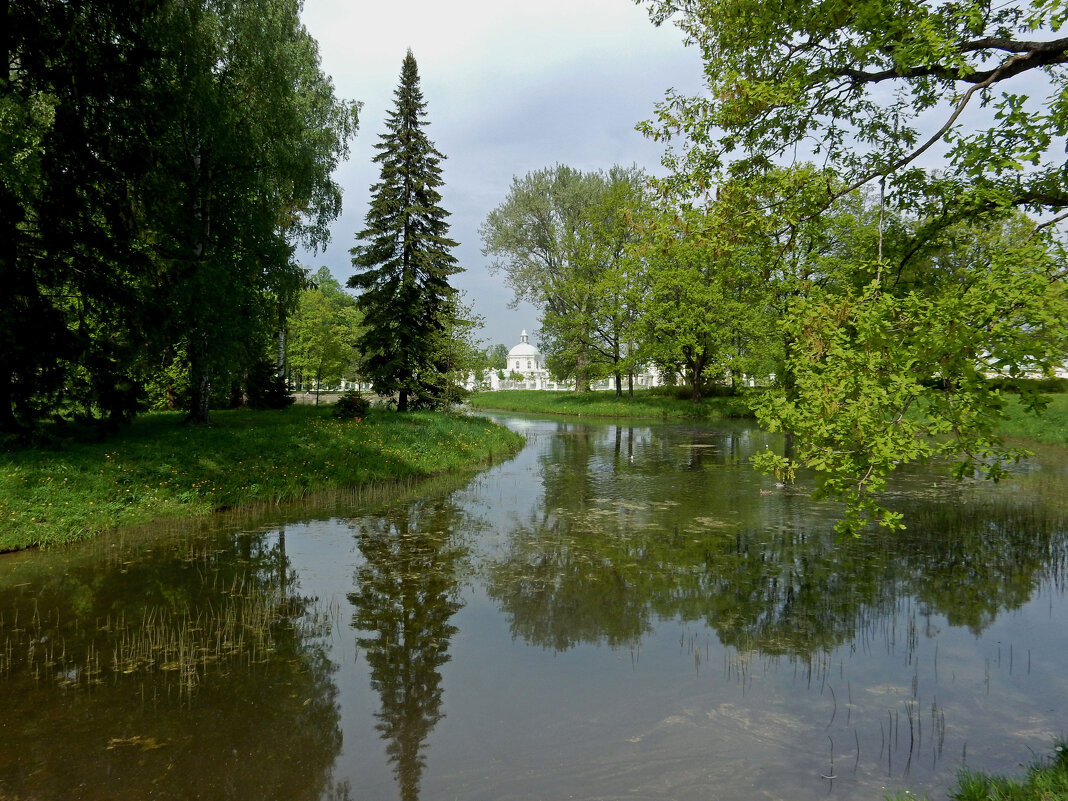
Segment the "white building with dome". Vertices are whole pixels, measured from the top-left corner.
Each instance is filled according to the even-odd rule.
[[[505,369],[500,371],[495,370],[489,371],[480,385],[476,386],[474,374],[469,377],[468,388],[473,390],[486,389],[494,391],[516,389],[559,390],[574,390],[573,380],[559,381],[553,380],[545,364],[544,356],[530,341],[525,328],[520,334],[520,342],[508,352]],[[634,387],[652,387],[662,384],[662,376],[653,368],[634,376]],[[591,389],[606,390],[614,388],[613,378],[607,377],[592,384]]]
[[[527,331],[523,329],[520,336],[520,342],[511,349],[507,356],[503,380],[495,371],[491,376],[491,389],[569,389],[573,387],[573,383],[553,381],[548,370],[545,366],[544,357],[535,345],[530,343]]]
[[[529,343],[527,333],[525,329],[521,333],[520,342],[508,352],[506,370],[524,374],[533,374],[545,372],[544,358],[538,349]]]
[[[512,389],[573,389],[573,383],[553,381],[545,364],[544,356],[530,341],[526,329],[521,332],[519,343],[511,348],[507,356],[505,369],[499,371],[493,370],[488,372],[482,384],[483,389],[487,388],[493,391]],[[476,389],[473,374],[469,382],[469,388]]]

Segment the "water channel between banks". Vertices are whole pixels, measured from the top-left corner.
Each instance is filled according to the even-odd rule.
[[[913,470],[896,481],[894,503],[907,512],[908,531],[843,540],[831,533],[835,508],[810,501],[806,487],[778,487],[746,466],[748,454],[777,442],[743,423],[677,424],[560,422],[500,414],[498,419],[529,436],[519,456],[473,477],[435,480],[389,498],[279,513],[272,519],[106,538],[88,545],[0,557],[0,800],[41,799],[423,799],[747,799],[877,801],[898,788],[941,798],[960,767],[1011,773],[1068,733],[1067,466],[1063,450],[1032,461],[1008,485],[957,485],[936,471]]]

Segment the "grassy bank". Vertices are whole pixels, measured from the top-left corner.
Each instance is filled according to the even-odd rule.
[[[1068,744],[1063,741],[1056,744],[1050,757],[1036,761],[1028,767],[1026,776],[1019,778],[992,775],[979,772],[962,771],[955,787],[949,790],[948,797],[952,801],[1065,801],[1068,797]],[[904,792],[892,797],[889,801],[916,801],[916,796]]]
[[[360,422],[333,421],[329,408],[295,406],[283,411],[223,411],[212,413],[217,425],[207,428],[181,426],[179,413],[150,413],[105,442],[73,442],[60,449],[0,452],[0,551],[77,540],[106,529],[160,518],[200,516],[221,509],[266,502],[278,503],[299,499],[310,493],[433,474],[483,463],[522,446],[520,436],[480,419],[426,412],[402,414],[376,410]]]
[[[1006,418],[1001,428],[1001,433],[1006,437],[1026,439],[1049,444],[1068,446],[1068,394],[1047,395],[1051,402],[1042,415],[1038,416],[1025,411],[1015,398],[1010,398],[1006,408]]]
[[[624,417],[664,419],[716,419],[727,417],[749,416],[749,410],[743,398],[706,398],[699,404],[694,404],[689,400],[653,393],[646,390],[636,390],[632,399],[626,395],[618,399],[613,391],[600,391],[579,394],[563,391],[512,390],[508,391],[478,393],[469,398],[469,405],[478,409],[525,412],[539,414],[620,418]]]
[[[613,391],[578,394],[558,391],[515,390],[478,393],[470,397],[469,406],[479,409],[573,416],[625,417],[665,419],[715,419],[725,417],[751,417],[745,397],[724,398],[720,397],[706,398],[697,406],[688,400],[642,390],[636,391],[633,399],[626,397],[616,398]],[[1068,394],[1051,394],[1049,407],[1040,417],[1026,412],[1014,396],[1008,396],[1006,415],[1001,431],[1004,436],[1049,444],[1068,446]]]

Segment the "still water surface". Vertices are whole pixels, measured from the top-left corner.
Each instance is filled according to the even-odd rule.
[[[1068,733],[1068,529],[1065,512],[1068,471],[1062,452],[1031,461],[1007,486],[957,485],[931,470],[900,476],[894,502],[907,512],[908,531],[843,540],[831,533],[835,509],[750,471],[745,459],[775,441],[741,423],[715,426],[569,423],[501,416],[529,438],[519,457],[475,476],[437,480],[391,496],[292,512],[286,520],[251,520],[103,540],[78,548],[0,557],[0,798],[8,799],[723,799],[877,799],[898,788],[942,798],[959,767],[1011,772]]]

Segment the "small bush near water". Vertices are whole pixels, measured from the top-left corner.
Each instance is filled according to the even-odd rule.
[[[350,392],[339,397],[333,407],[332,415],[335,419],[344,420],[359,420],[367,416],[371,408],[371,402],[357,392]]]
[[[86,538],[102,530],[169,517],[192,517],[243,505],[292,501],[313,493],[436,474],[480,464],[519,449],[522,437],[484,419],[424,411],[401,414],[374,408],[361,421],[332,419],[328,407],[294,406],[281,411],[230,410],[213,412],[215,426],[203,427],[181,426],[182,412],[148,413],[107,441],[72,441],[56,448],[23,448],[0,452],[0,552]]]

